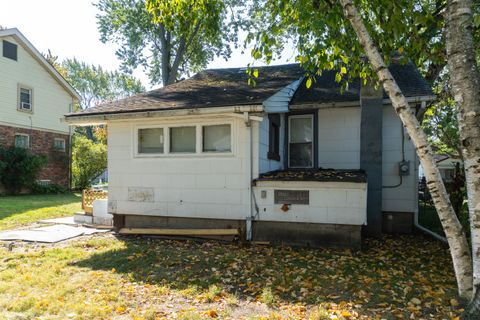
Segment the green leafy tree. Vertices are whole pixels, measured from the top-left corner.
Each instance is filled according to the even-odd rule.
[[[92,141],[85,136],[77,135],[74,138],[74,147],[72,151],[72,165],[73,187],[79,189],[84,189],[90,187],[92,178],[93,179],[102,173],[107,167],[107,152],[106,145],[102,143]]]
[[[100,66],[91,65],[80,61],[74,58],[65,60],[57,66],[57,69],[62,70],[66,78],[80,95],[82,99],[79,104],[78,108],[85,109],[95,106],[103,102],[125,98],[145,91],[145,89],[139,80],[132,76],[118,71],[109,71],[105,70]],[[93,140],[102,139],[105,135],[106,127],[95,128],[89,126],[76,128],[76,132],[80,134],[85,134],[89,139]],[[99,135],[94,134],[99,132]]]
[[[351,79],[360,77],[364,84],[371,82],[382,86],[389,96],[393,106],[412,139],[427,177],[429,188],[449,243],[460,296],[467,299],[472,298],[473,286],[480,286],[480,203],[480,123],[479,70],[475,58],[478,54],[478,21],[479,3],[466,0],[453,1],[407,0],[394,1],[364,0],[312,1],[265,0],[256,2],[252,11],[253,21],[257,31],[248,37],[257,44],[252,53],[255,59],[264,58],[268,63],[280,51],[288,39],[295,43],[299,54],[297,58],[305,68],[308,76],[307,87],[324,69],[337,70],[336,79],[347,87]],[[396,53],[400,53],[400,59],[406,62],[410,59],[421,68],[436,69],[430,73],[439,76],[444,66],[448,63],[453,94],[458,112],[459,130],[466,174],[473,250],[469,249],[465,234],[450,202],[426,136],[407,101],[387,67],[391,59]],[[480,311],[480,293],[477,298],[466,313],[479,315]]]
[[[12,147],[8,148],[0,147],[0,181],[1,183],[9,194],[17,194],[23,190],[21,189],[30,189],[34,187],[38,175],[41,169],[47,162],[46,156],[32,155],[27,149]]]
[[[122,69],[129,72],[140,66],[146,70],[152,84],[162,83],[164,86],[175,82],[181,76],[204,69],[208,63],[216,56],[229,57],[231,53],[231,43],[237,43],[237,32],[242,25],[240,21],[241,10],[237,9],[237,4],[242,1],[232,0],[223,1],[217,0],[207,0],[203,1],[189,0],[178,0],[174,1],[158,0],[100,0],[96,5],[100,12],[97,18],[102,42],[112,42],[118,44],[120,48],[115,52],[122,62]]]

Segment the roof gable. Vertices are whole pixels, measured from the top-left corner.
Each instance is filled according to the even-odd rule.
[[[81,100],[81,98],[74,88],[66,81],[63,77],[44,57],[28,40],[19,30],[15,28],[0,30],[0,38],[7,37],[13,37],[33,58],[54,78],[69,94],[73,98],[77,100]]]

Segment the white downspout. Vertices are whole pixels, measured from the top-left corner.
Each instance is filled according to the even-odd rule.
[[[419,224],[419,208],[418,203],[419,205],[418,188],[418,171],[419,163],[417,154],[415,152],[415,159],[414,163],[415,167],[414,173],[416,176],[416,180],[415,178],[416,183],[415,202],[417,205],[416,209],[414,212],[414,226],[423,232],[434,237],[435,238],[446,243],[448,243],[447,239],[444,237],[424,227]],[[423,110],[426,106],[426,102],[422,100],[421,107]]]
[[[248,200],[249,216],[246,217],[246,240],[251,242],[252,238],[252,227],[253,213],[252,190],[253,168],[253,138],[251,121],[250,116],[248,112],[244,112],[244,120],[247,131],[247,135],[248,147],[246,148],[247,168],[248,182],[247,180],[248,186],[247,184],[248,192]]]

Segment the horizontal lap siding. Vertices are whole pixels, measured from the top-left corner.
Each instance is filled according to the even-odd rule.
[[[38,129],[44,129],[67,133],[69,132],[69,127],[65,123],[61,122],[61,118],[70,111],[70,106],[72,102],[72,98],[44,68],[40,63],[31,56],[22,46],[18,45],[18,61],[16,61],[3,57],[3,48],[0,42],[0,68],[1,72],[0,77],[0,124],[9,125],[14,125]],[[17,96],[19,83],[33,89],[33,113],[22,112],[17,110],[18,99]],[[13,43],[18,43],[12,38],[8,37],[6,38],[0,38],[0,41],[4,39]]]
[[[360,169],[360,108],[354,107],[352,108],[339,108],[319,109],[318,118],[319,123],[318,138],[318,165],[323,168],[346,169]]]
[[[401,144],[403,127],[400,120],[391,106],[385,106],[383,112],[383,127],[382,131],[383,137],[383,150],[382,154],[383,158],[382,166],[383,174],[383,186],[392,186],[396,185],[400,182],[400,178],[398,174],[398,164],[402,159],[402,146]],[[416,164],[416,152],[412,143],[407,134],[405,132],[405,160],[410,161],[410,175],[402,177],[403,181],[401,186],[394,188],[383,188],[383,197],[382,210],[390,212],[413,212],[417,210],[417,205],[416,200],[418,168]]]
[[[108,152],[109,172],[109,201],[116,201],[116,213],[126,214],[164,216],[213,218],[222,219],[244,219],[249,214],[247,202],[248,198],[248,179],[247,172],[248,164],[245,159],[246,131],[242,120],[234,119],[232,126],[234,156],[210,156],[194,155],[186,157],[178,156],[147,158],[134,158],[133,153],[133,142],[135,123],[110,122],[108,131],[109,137]],[[133,188],[149,188],[153,190],[153,202],[146,202],[128,201],[128,187]],[[169,122],[151,122],[156,125],[164,124],[168,126]],[[195,120],[197,124],[202,124],[202,120]],[[145,125],[145,121],[137,124]]]

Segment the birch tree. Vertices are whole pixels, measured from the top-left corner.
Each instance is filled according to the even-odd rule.
[[[449,1],[447,7],[444,1],[358,1],[360,12],[351,0],[341,0],[337,3],[330,1],[298,1],[294,4],[280,0],[258,1],[255,12],[261,12],[256,19],[256,26],[259,31],[251,34],[250,39],[257,43],[252,53],[255,58],[264,57],[267,63],[289,37],[296,44],[299,52],[298,60],[305,68],[311,80],[325,69],[338,69],[336,80],[347,86],[351,78],[360,77],[365,82],[372,80],[383,86],[416,148],[421,163],[424,168],[430,191],[449,244],[460,297],[470,301],[473,295],[474,285],[478,282],[476,273],[473,281],[473,268],[477,269],[478,262],[472,263],[471,251],[465,235],[450,202],[426,136],[407,101],[387,67],[395,50],[407,60],[409,56],[416,64],[441,66],[441,59],[445,46],[444,13],[449,16],[447,30],[454,28],[454,32],[447,32],[447,45],[457,49],[448,51],[450,72],[460,72],[458,83],[471,76],[478,78],[473,52],[460,48],[470,46],[473,51],[472,40],[462,39],[463,44],[452,42],[452,38],[472,31],[472,8],[464,1]],[[479,125],[478,100],[471,91],[479,90],[478,80],[463,84],[467,90],[459,89],[455,96],[459,110],[459,122],[463,146],[462,153],[470,158],[469,203],[472,229],[479,229],[478,201],[470,197],[478,197],[478,185],[480,178],[478,156],[479,145],[478,132]],[[478,261],[478,241],[473,239],[473,258]],[[457,56],[457,69],[452,68],[451,51]],[[463,109],[467,94],[470,105],[467,112]],[[465,130],[465,126],[476,128],[471,130]],[[474,308],[470,308],[472,314],[476,314]],[[365,64],[365,55],[369,63]]]

